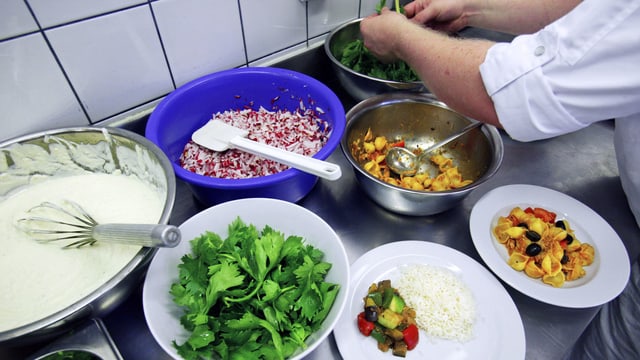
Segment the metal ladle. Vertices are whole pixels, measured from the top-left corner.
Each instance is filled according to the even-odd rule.
[[[414,176],[420,169],[424,158],[429,154],[435,150],[457,139],[472,130],[482,125],[482,122],[475,122],[431,146],[421,152],[420,155],[417,155],[407,148],[401,147],[394,147],[388,150],[385,159],[387,166],[394,172],[403,176]]]

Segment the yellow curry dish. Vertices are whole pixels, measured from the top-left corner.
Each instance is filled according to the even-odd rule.
[[[509,255],[508,263],[514,270],[523,271],[531,278],[539,278],[545,283],[555,287],[562,287],[566,281],[573,281],[581,278],[587,274],[584,267],[592,264],[595,257],[595,250],[593,246],[579,241],[567,220],[556,220],[556,214],[543,208],[533,207],[522,208],[516,207],[511,210],[507,216],[500,216],[493,230],[493,234],[499,243],[504,245]]]
[[[426,173],[418,173],[412,176],[407,176],[399,175],[390,170],[385,161],[385,158],[388,150],[393,147],[405,147],[405,142],[402,140],[391,142],[384,136],[374,136],[369,129],[363,138],[354,140],[351,145],[351,152],[356,160],[362,165],[363,169],[375,177],[389,184],[407,189],[419,191],[442,191],[460,188],[471,184],[472,180],[465,180],[460,173],[457,166],[454,166],[453,160],[441,154],[436,154],[430,157],[430,161],[438,167],[439,173],[434,177]],[[419,155],[422,149],[417,149],[412,151]]]

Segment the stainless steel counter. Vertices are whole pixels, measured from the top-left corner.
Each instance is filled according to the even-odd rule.
[[[472,243],[468,225],[469,215],[473,206],[482,195],[493,188],[506,184],[523,183],[538,185],[561,191],[585,203],[611,224],[625,242],[630,255],[636,256],[640,250],[639,244],[630,242],[638,236],[638,230],[627,204],[619,182],[612,144],[612,122],[598,124],[576,133],[551,140],[525,144],[515,142],[504,136],[505,154],[503,166],[492,180],[475,190],[460,206],[439,215],[427,217],[406,217],[387,212],[368,199],[359,189],[347,162],[339,149],[328,159],[343,166],[343,177],[335,182],[320,180],[311,193],[298,204],[315,212],[331,225],[343,240],[351,263],[367,251],[384,243],[412,239],[436,242],[459,250],[482,262]],[[569,309],[548,305],[532,299],[504,285],[517,306],[524,324],[527,344],[526,359],[558,359],[574,342],[596,313],[599,308]],[[125,359],[168,359],[151,338],[144,323],[140,297],[138,293],[104,321]],[[188,189],[180,183],[177,202],[172,222],[179,223],[200,209],[193,201]],[[341,359],[334,340],[331,335],[308,359]]]
[[[599,123],[578,132],[549,140],[530,143],[519,143],[511,140],[502,133],[505,147],[504,162],[495,177],[475,190],[460,206],[441,214],[427,217],[411,217],[397,215],[384,210],[371,201],[358,187],[351,168],[339,148],[329,159],[343,167],[343,177],[337,181],[320,180],[309,195],[298,203],[317,214],[330,224],[343,240],[351,263],[368,250],[382,244],[403,240],[421,240],[444,244],[467,254],[484,265],[472,243],[468,225],[470,212],[477,200],[489,190],[503,185],[521,183],[543,186],[560,191],[583,202],[610,223],[624,241],[630,257],[635,259],[640,251],[640,243],[632,241],[638,238],[639,230],[629,209],[619,180],[612,142],[613,134],[613,121]],[[536,301],[505,285],[521,315],[525,330],[527,359],[559,359],[574,342],[596,313],[598,308],[570,309],[553,306]],[[112,313],[102,319],[124,359],[170,359],[155,342],[146,325],[141,303],[141,291],[138,291]],[[332,75],[323,53],[315,49],[295,63],[285,63],[281,65],[314,76],[328,85],[340,96],[347,111],[355,102],[346,95]],[[178,181],[177,197],[171,223],[178,225],[201,209],[183,183]],[[307,359],[341,359],[332,334]]]

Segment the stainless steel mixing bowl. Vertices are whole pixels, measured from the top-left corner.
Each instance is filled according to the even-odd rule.
[[[120,171],[125,174],[142,178],[164,195],[164,205],[159,223],[168,223],[175,199],[176,187],[174,172],[171,164],[163,152],[147,139],[131,131],[115,128],[77,127],[58,129],[30,134],[5,141],[0,144],[0,202],[10,192],[28,183],[34,175],[38,177],[57,176],[44,173],[37,173],[38,169],[25,173],[24,178],[14,177],[8,182],[6,175],[18,166],[7,149],[18,144],[34,144],[48,151],[52,136],[74,144],[95,144],[99,142],[107,143],[115,160],[115,168],[95,168],[93,172],[105,172]],[[120,304],[134,290],[139,286],[151,259],[156,252],[155,248],[142,248],[117,274],[85,298],[52,315],[27,325],[0,332],[0,347],[21,345],[43,341],[71,329],[82,321],[92,317],[99,317],[106,314]],[[127,154],[126,159],[118,155]]]
[[[422,191],[410,190],[389,184],[375,177],[364,169],[351,152],[351,146],[354,141],[361,140],[369,129],[376,136],[384,136],[388,139],[403,139],[409,148],[420,145],[424,148],[440,140],[470,124],[471,120],[457,113],[429,94],[403,93],[390,93],[375,96],[357,104],[347,114],[347,127],[341,142],[341,148],[354,170],[357,181],[362,189],[369,197],[383,208],[400,214],[420,216],[440,213],[457,205],[472,191],[493,176],[501,165],[503,154],[503,145],[502,140],[496,128],[488,125],[475,129],[443,148],[445,156],[452,158],[464,179],[472,179],[472,183],[461,188],[443,191]]]
[[[347,44],[357,39],[362,39],[360,32],[360,23],[362,19],[356,19],[347,22],[339,26],[330,33],[325,41],[324,48],[338,79],[340,83],[351,96],[358,101],[361,101],[375,95],[392,92],[429,92],[421,81],[412,82],[402,82],[385,80],[365,75],[357,72],[344,65],[340,61],[342,51]]]

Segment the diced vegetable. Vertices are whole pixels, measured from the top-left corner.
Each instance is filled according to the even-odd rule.
[[[394,345],[392,353],[395,356],[402,357],[406,357],[406,352],[407,354],[408,349],[407,345],[402,341],[400,341]]]
[[[398,295],[394,294],[389,304],[388,308],[393,311],[397,313],[402,313],[403,310],[405,306],[405,303],[403,299]]]
[[[404,342],[406,343],[408,351],[409,350],[413,350],[416,346],[418,342],[419,338],[419,332],[417,326],[414,324],[410,324],[404,331],[403,329]]]
[[[374,323],[365,319],[365,314],[366,313],[362,312],[358,314],[357,321],[358,328],[361,333],[366,336],[369,336],[375,327]]]
[[[381,294],[378,292],[373,292],[375,293],[370,293],[367,295],[367,299],[371,299],[376,306],[382,306],[382,294]]]
[[[378,349],[386,353],[390,348],[394,356],[405,357],[408,350],[414,349],[418,341],[418,329],[415,320],[416,314],[414,310],[406,305],[405,301],[391,284],[390,280],[383,280],[370,286],[366,295],[363,299],[365,305],[364,310],[358,316],[358,328],[363,335],[372,337],[376,340]]]
[[[403,318],[402,316],[395,312],[389,309],[385,309],[378,317],[378,323],[383,326],[389,329],[395,329],[399,325]]]
[[[382,307],[388,308],[393,298],[394,293],[394,289],[390,287],[388,287],[384,288]]]
[[[375,329],[371,332],[371,336],[379,343],[385,343],[386,339],[386,337],[384,333],[378,328],[373,328]]]
[[[365,308],[365,319],[369,321],[374,322],[378,321],[378,307],[376,306],[369,306]]]

